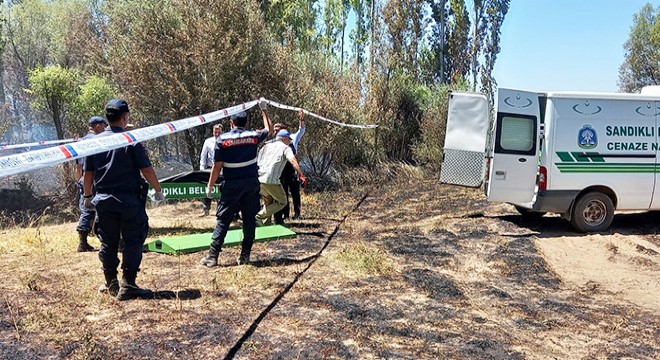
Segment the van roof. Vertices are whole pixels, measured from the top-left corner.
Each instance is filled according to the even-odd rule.
[[[629,93],[617,93],[595,92],[567,91],[551,91],[547,92],[541,92],[539,93],[545,95],[549,98],[587,98],[591,99],[614,100],[629,100],[654,101],[660,101],[660,95]]]

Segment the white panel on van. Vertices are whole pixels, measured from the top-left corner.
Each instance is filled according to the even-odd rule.
[[[489,104],[485,95],[473,93],[451,92],[449,100],[448,115],[442,165],[441,167],[440,182],[450,184],[472,187],[480,187],[483,182],[485,173],[485,155],[489,124]]]

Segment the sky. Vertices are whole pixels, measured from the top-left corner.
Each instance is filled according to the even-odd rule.
[[[562,90],[579,91],[618,92],[618,79],[619,69],[624,60],[624,44],[628,38],[633,21],[633,15],[638,13],[646,3],[651,3],[654,8],[660,5],[660,0],[512,0],[502,28],[501,37],[501,50],[498,56],[493,73],[499,87],[536,91],[555,91]]]

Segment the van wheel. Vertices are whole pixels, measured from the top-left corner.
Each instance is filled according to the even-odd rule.
[[[598,192],[591,192],[580,197],[576,202],[573,208],[572,213],[571,223],[574,228],[581,232],[596,232],[605,230],[610,226],[613,219],[614,211],[613,201],[605,194]]]
[[[519,213],[522,216],[523,220],[537,220],[544,216],[547,212],[540,212],[534,211],[515,205],[514,206],[515,208]]]

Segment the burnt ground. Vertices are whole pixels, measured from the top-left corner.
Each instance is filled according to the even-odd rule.
[[[565,221],[553,215],[525,223],[510,206],[487,203],[480,192],[422,180],[350,192],[309,195],[303,199],[305,219],[288,224],[300,235],[295,239],[254,245],[252,266],[234,266],[238,250],[231,247],[221,254],[222,266],[212,270],[196,265],[203,253],[174,256],[146,253],[138,282],[165,297],[178,293],[178,298],[119,302],[95,291],[102,278],[95,253],[73,253],[75,240],[54,234],[73,232],[75,223],[28,234],[9,229],[0,232],[0,244],[18,236],[21,246],[0,247],[0,270],[5,275],[0,290],[0,358],[125,359],[142,358],[333,359],[660,359],[660,308],[657,304],[660,262],[657,214],[618,214],[611,230],[604,234],[576,235]],[[180,203],[149,211],[155,235],[191,231],[201,225],[188,219],[196,204]],[[200,226],[206,230],[214,223],[211,218]],[[615,274],[628,274],[619,283]]]

